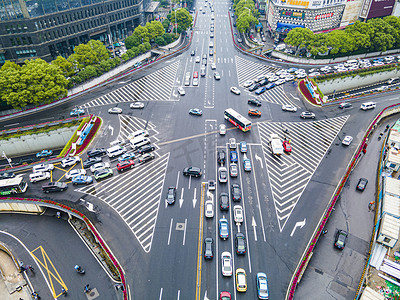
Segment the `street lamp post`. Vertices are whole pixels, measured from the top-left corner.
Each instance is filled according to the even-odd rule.
[[[11,163],[12,159],[7,157],[4,151],[2,153],[2,157],[6,159],[12,169],[12,164]]]

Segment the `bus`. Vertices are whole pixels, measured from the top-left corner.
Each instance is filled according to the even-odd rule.
[[[252,122],[247,119],[231,108],[229,108],[224,111],[224,118],[230,122],[238,128],[245,132],[250,130],[251,128]]]
[[[0,180],[0,196],[4,196],[12,194],[18,194],[26,192],[28,186],[27,182],[22,178],[24,177],[20,177],[16,177],[7,179]]]

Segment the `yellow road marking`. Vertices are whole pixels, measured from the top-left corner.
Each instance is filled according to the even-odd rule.
[[[201,195],[200,202],[200,212],[199,223],[198,244],[198,251],[197,264],[196,285],[196,300],[200,300],[201,290],[201,277],[202,257],[202,248],[203,242],[202,244],[203,230],[203,213],[204,197],[205,183],[202,183]]]

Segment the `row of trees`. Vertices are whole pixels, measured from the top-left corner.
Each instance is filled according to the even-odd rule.
[[[310,30],[306,28],[294,28],[288,34],[285,40],[286,43],[299,49],[304,48],[314,56],[329,52],[333,55],[340,53],[346,55],[356,52],[383,51],[400,47],[400,18],[393,16],[388,16],[381,19],[382,18],[371,19],[366,22],[360,22],[358,21],[342,30],[335,30],[328,33],[323,33],[315,34]]]
[[[235,0],[234,3],[233,7],[235,10],[235,14],[237,18],[236,20],[236,24],[238,31],[242,33],[247,31],[252,27],[258,24],[259,12],[255,7],[255,4],[253,0]]]

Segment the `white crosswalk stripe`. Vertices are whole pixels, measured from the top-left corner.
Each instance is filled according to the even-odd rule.
[[[127,140],[128,135],[133,132],[140,130],[146,130],[149,132],[152,142],[155,143],[159,140],[157,136],[156,136],[159,132],[154,128],[156,127],[154,124],[143,119],[121,114],[119,116],[120,125],[121,124],[119,133],[118,140],[123,141]],[[157,149],[157,145],[155,145],[156,147]]]
[[[242,85],[245,81],[250,80],[254,80],[258,77],[257,76],[265,74],[269,72],[274,72],[279,69],[278,68],[267,65],[261,63],[257,63],[246,59],[244,59],[238,56],[235,56],[235,59],[238,79],[239,85]]]
[[[136,101],[177,101],[177,99],[171,99],[175,79],[179,65],[179,60],[159,70],[107,94],[100,97],[81,106],[81,108],[91,107],[103,105],[107,105],[116,103]]]
[[[342,117],[310,122],[290,122],[286,123],[276,122],[264,122],[258,123],[259,132],[264,154],[264,158],[266,163],[275,208],[280,231],[282,231],[292,212],[318,166],[338,134],[346,122],[349,116],[342,116]],[[277,133],[283,141],[284,137],[283,129],[288,129],[289,133],[287,138],[291,140],[291,144],[293,149],[291,154],[285,154],[280,157],[273,156],[269,141],[270,133]]]
[[[259,100],[272,103],[279,104],[279,105],[290,104],[294,106],[299,107],[296,103],[289,98],[284,92],[283,86],[279,85],[281,86],[277,86],[270,90],[268,90],[259,96],[258,97]]]

